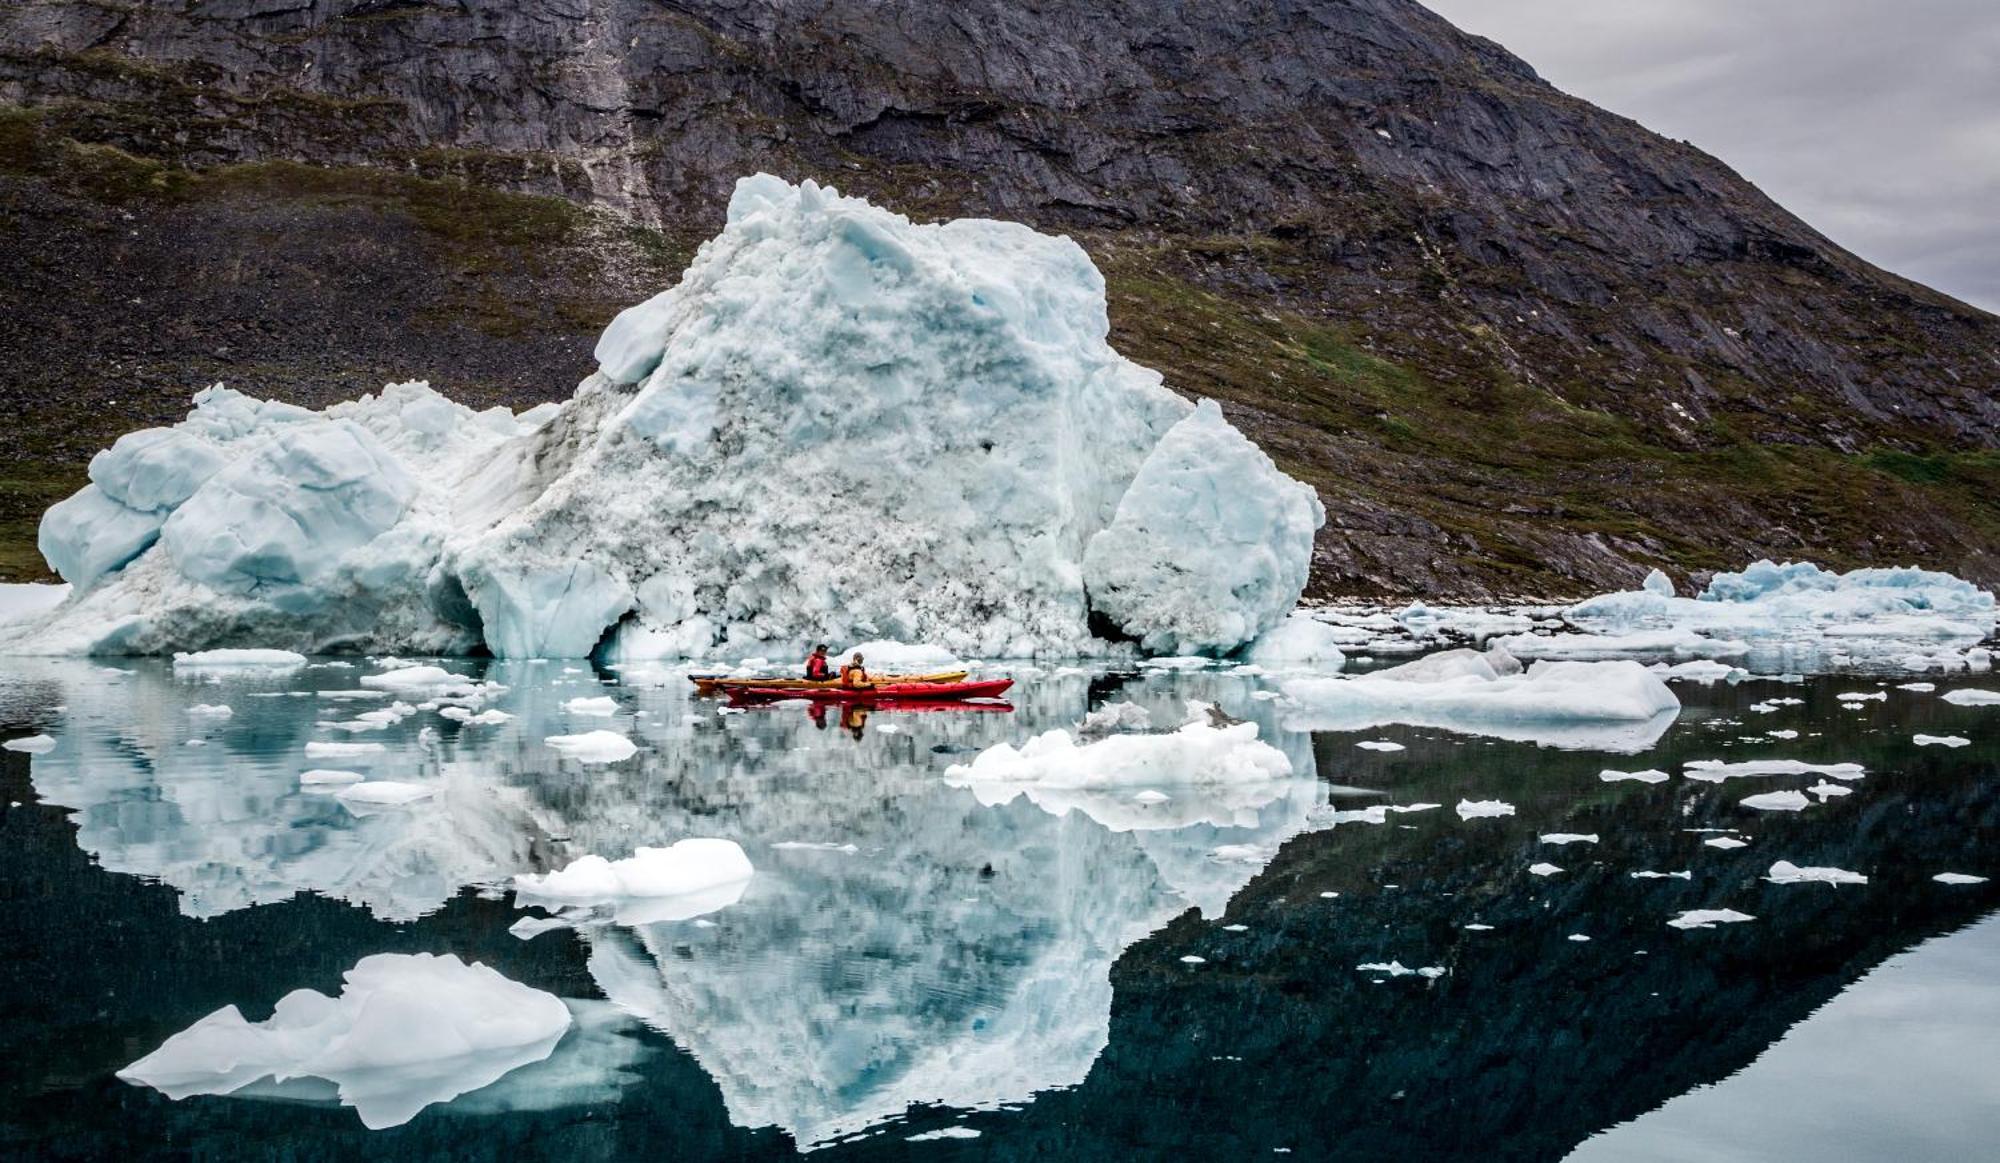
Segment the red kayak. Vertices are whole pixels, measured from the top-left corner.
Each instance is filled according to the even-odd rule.
[[[1012,679],[985,680],[932,683],[898,683],[856,687],[803,689],[780,687],[731,687],[726,692],[731,701],[755,701],[760,702],[799,699],[841,702],[954,702],[978,698],[993,698],[1012,687]]]

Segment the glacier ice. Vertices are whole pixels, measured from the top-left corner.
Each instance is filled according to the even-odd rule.
[[[723,231],[703,246],[677,286],[619,314],[597,345],[598,368],[561,407],[473,412],[414,382],[316,412],[209,388],[181,424],[127,435],[92,463],[92,484],[45,518],[42,544],[76,592],[56,611],[8,626],[0,651],[134,655],[257,641],[302,650],[458,654],[482,644],[501,657],[787,656],[812,641],[923,640],[963,657],[1104,653],[1092,626],[1155,650],[1229,654],[1281,623],[1300,595],[1323,510],[1311,489],[1283,475],[1208,402],[1192,407],[1109,346],[1103,278],[1075,243],[1000,221],[919,224],[829,189],[760,175],[738,183]]]
[[[1346,660],[1340,645],[1346,636],[1332,625],[1306,614],[1292,615],[1257,638],[1243,655],[1246,662],[1269,669],[1307,668],[1312,669],[1339,670]]]
[[[1484,658],[1467,652],[1444,666],[1402,668],[1350,677],[1299,678],[1281,685],[1289,706],[1284,725],[1292,730],[1361,730],[1388,724],[1427,726],[1562,747],[1631,752],[1643,750],[1664,733],[1680,709],[1679,701],[1658,677],[1634,661],[1541,662],[1519,675],[1498,675]]]
[[[252,1024],[234,1004],[214,1012],[117,1073],[126,1082],[153,1087],[175,1099],[201,1094],[231,1094],[262,1079],[320,1078],[330,1082],[370,1130],[402,1125],[427,1106],[485,1086],[518,1068],[548,1057],[572,1023],[570,1012],[556,996],[520,984],[477,962],[468,965],[450,954],[379,954],[364,958],[346,972],[339,998],[301,988],[280,999],[270,1019]]]

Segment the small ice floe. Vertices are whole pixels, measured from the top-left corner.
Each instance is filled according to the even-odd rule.
[[[1749,796],[1740,801],[1743,806],[1761,811],[1801,811],[1810,806],[1812,802],[1804,793],[1794,790],[1787,790]]]
[[[191,705],[186,712],[192,718],[225,719],[233,717],[233,710],[227,704],[207,704],[203,703]]]
[[[1936,874],[1932,879],[1936,882],[1949,885],[1968,885],[1986,883],[1989,878],[1981,876],[1951,872]]]
[[[822,842],[792,841],[779,841],[769,845],[773,850],[796,851],[822,851],[855,854],[860,851],[855,844],[828,841]]]
[[[513,878],[517,907],[527,907],[552,903],[614,907],[621,923],[686,920],[736,903],[756,871],[740,846],[729,839],[690,837],[663,848],[638,847],[633,856],[614,861],[595,855],[582,856],[562,869],[544,875],[522,874]]]
[[[531,940],[545,932],[573,927],[570,921],[557,917],[542,917],[524,916],[509,926],[508,933],[523,941]]]
[[[1363,963],[1356,966],[1356,971],[1381,974],[1387,977],[1396,978],[1407,976],[1420,976],[1430,980],[1443,976],[1447,971],[1442,966],[1427,966],[1413,969],[1405,966],[1398,960],[1392,960],[1388,962]]]
[[[1239,933],[1248,931],[1248,926],[1241,924],[1229,924],[1222,927],[1224,931]]]
[[[616,714],[618,709],[615,699],[608,696],[600,697],[580,697],[569,699],[562,704],[562,709],[571,714],[595,717],[608,717]]]
[[[1584,934],[1578,933],[1568,935],[1567,940],[1572,942],[1581,943],[1589,942],[1593,938]]]
[[[1936,690],[1936,684],[1929,682],[1918,682],[1898,684],[1897,689],[1920,693],[1928,693]]]
[[[1770,738],[1787,741],[1797,739],[1800,733],[1796,730],[1790,729],[1780,729],[1767,732],[1767,736]]]
[[[2000,705],[2000,692],[1981,689],[1958,689],[1941,696],[1945,702],[1960,706],[1977,706]]]
[[[359,679],[361,687],[415,697],[436,697],[471,694],[489,688],[473,679],[433,665],[413,665],[400,667],[376,674],[363,676]]]
[[[177,675],[195,672],[247,669],[282,670],[296,669],[305,666],[308,660],[305,656],[288,650],[266,649],[218,649],[194,652],[175,652],[172,665]]]
[[[0,742],[0,748],[10,751],[32,754],[44,754],[54,750],[58,742],[54,738],[46,734],[37,734]]]
[[[388,749],[380,742],[331,742],[314,740],[306,743],[303,751],[308,757],[319,758],[340,758],[382,753]]]
[[[1487,924],[1474,922],[1466,924],[1462,927],[1468,931],[1476,931],[1480,932],[1493,930],[1494,926]]]
[[[1155,789],[1145,789],[1136,793],[1131,797],[1134,802],[1145,804],[1156,804],[1169,802],[1171,797]]]
[[[1957,736],[1937,736],[1925,734],[1915,734],[1912,739],[1913,743],[1918,746],[1940,746],[1948,748],[1957,748],[1968,746],[1971,741],[1965,737]]]
[[[544,739],[545,744],[561,753],[564,757],[585,764],[602,764],[623,761],[637,753],[637,745],[624,735],[609,730],[596,730],[580,734],[549,736]]]
[[[1832,885],[1855,884],[1868,884],[1868,877],[1862,874],[1833,867],[1801,867],[1786,861],[1778,861],[1772,865],[1765,879],[1776,884],[1821,883]]]
[[[922,1142],[954,1139],[959,1140],[980,1138],[982,1132],[974,1128],[959,1126],[952,1126],[919,1133],[906,1137],[905,1142]]]
[[[514,716],[497,708],[481,711],[476,713],[466,708],[458,706],[447,706],[439,708],[438,713],[441,717],[467,725],[495,725],[509,721]]]
[[[431,798],[437,790],[434,786],[395,781],[365,781],[341,787],[334,795],[343,802],[376,806],[396,806],[409,804]]]
[[[190,747],[201,747],[207,745],[207,740],[196,738],[186,740],[183,746]]]
[[[1441,804],[1425,802],[1418,802],[1404,805],[1395,804],[1387,805],[1388,812],[1401,814],[1431,811],[1441,808]]]
[[[1607,769],[1600,772],[1599,779],[1605,782],[1634,781],[1651,784],[1663,782],[1670,778],[1667,772],[1650,769],[1630,772]]]
[[[1648,668],[1668,681],[1691,681],[1709,685],[1721,680],[1744,676],[1748,673],[1745,669],[1708,659],[1694,659],[1669,666],[1663,662]]]
[[[1710,929],[1719,924],[1743,923],[1753,921],[1756,917],[1731,909],[1698,909],[1684,911],[1666,923],[1671,927],[1685,930],[1698,929]]]
[[[1720,783],[1733,778],[1818,774],[1845,781],[1863,778],[1867,771],[1860,763],[1813,764],[1795,760],[1754,760],[1731,763],[1720,760],[1696,760],[1683,765],[1686,778],[1703,782]]]
[[[1664,872],[1649,870],[1630,872],[1629,877],[1637,879],[1679,879],[1691,881],[1692,877],[1691,871]]]
[[[1390,741],[1371,740],[1358,742],[1356,747],[1361,749],[1380,752],[1397,752],[1405,750],[1404,745]]]
[[[1595,844],[1599,842],[1599,834],[1551,833],[1540,835],[1540,841],[1545,844],[1564,845],[1579,843],[1586,843]]]
[[[1822,781],[1806,789],[1811,794],[1815,796],[1823,803],[1833,798],[1853,794],[1853,789],[1846,786]]]
[[[1560,867],[1548,862],[1539,862],[1530,866],[1527,871],[1532,875],[1540,877],[1546,877],[1565,871]]]
[[[1323,891],[1317,895],[1322,899],[1335,899],[1339,897],[1340,893],[1336,891]]]
[[[1473,801],[1462,799],[1455,809],[1462,820],[1510,816],[1515,815],[1515,808],[1512,804],[1496,800]]]
[[[1882,690],[1874,691],[1857,691],[1843,692],[1836,695],[1836,699],[1842,702],[1853,703],[1868,701],[1886,701],[1888,697],[1887,692]]]
[[[251,1024],[233,1004],[213,1012],[116,1075],[128,1083],[149,1086],[176,1100],[195,1095],[227,1095],[261,1079],[323,1079],[371,1131],[401,1125],[428,1106],[486,1086],[515,1069],[547,1058],[572,1024],[571,1011],[554,995],[517,983],[479,963],[465,964],[452,955],[380,954],[364,958],[345,974],[342,993],[335,999],[304,988],[280,998],[269,1020]]]
[[[1179,959],[1183,964],[1194,965],[1206,964],[1206,959],[1197,955],[1183,955]]]
[[[363,774],[350,771],[330,769],[313,769],[300,773],[299,780],[300,786],[331,786],[360,783],[367,778]]]
[[[1726,836],[1719,836],[1703,841],[1703,845],[1726,850],[1733,850],[1747,846],[1748,842],[1737,838]]]

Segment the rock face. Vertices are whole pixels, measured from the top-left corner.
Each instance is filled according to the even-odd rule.
[[[390,169],[587,202],[681,239],[712,234],[735,178],[758,170],[823,179],[919,217],[996,216],[1074,233],[1107,273],[1120,349],[1167,371],[1175,388],[1243,405],[1245,428],[1283,464],[1331,484],[1314,585],[1323,592],[1423,587],[1462,595],[1638,582],[1652,562],[1710,569],[1816,547],[1849,564],[1897,554],[1991,581],[1993,520],[1976,502],[2000,428],[2000,322],[1868,266],[1793,218],[1716,160],[1553,90],[1520,61],[1406,0],[1293,0],[1191,8],[1145,0],[967,4],[585,0],[525,6],[494,0],[224,0],[123,4],[25,0],[0,13],[0,100],[17,105],[10,156],[10,214],[30,248],[75,253],[57,286],[36,269],[17,277],[20,383],[64,383],[60,336],[86,312],[105,239],[83,228],[47,142],[100,144],[200,172],[277,160]],[[278,200],[282,231],[317,240],[329,215],[357,210],[295,181],[273,196],[268,168],[255,183],[124,182],[114,198],[147,200],[107,260],[146,269],[159,185],[203,231]],[[171,368],[180,354],[207,357],[201,303],[224,292],[164,272],[130,313],[158,313],[161,295],[196,305],[132,342],[132,360]],[[444,376],[407,358],[440,349],[427,319],[360,330],[353,362]],[[585,327],[521,313],[504,335],[561,382]],[[340,370],[300,357],[261,389],[304,393]],[[486,263],[472,278],[511,290],[546,274],[499,275]],[[488,319],[491,296],[471,295],[451,311]],[[307,276],[266,271],[272,296]],[[478,370],[480,386],[515,378],[500,366]],[[417,276],[368,267],[385,286]]]

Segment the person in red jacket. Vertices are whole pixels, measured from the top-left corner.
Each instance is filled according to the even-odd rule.
[[[805,679],[813,681],[827,681],[833,677],[832,667],[828,658],[826,645],[822,643],[815,646],[805,665]]]

